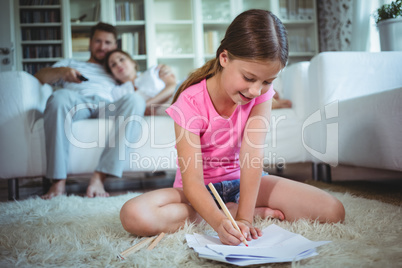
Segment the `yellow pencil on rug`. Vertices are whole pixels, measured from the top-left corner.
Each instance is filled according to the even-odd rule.
[[[149,237],[143,240],[131,247],[124,251],[120,253],[120,255],[123,259],[132,254],[136,252],[145,246],[146,244],[151,243],[147,249],[148,250],[152,250],[160,241],[164,236],[166,234],[163,232],[159,234],[158,237]]]
[[[153,241],[147,249],[147,250],[151,250],[156,247],[156,246],[164,236],[166,234],[163,232],[161,233],[160,233],[158,237]]]
[[[232,223],[232,224],[241,234],[241,231],[236,222],[233,218],[231,214],[227,208],[225,204],[216,190],[213,184],[211,183],[208,184],[208,185],[222,209],[226,216]],[[248,244],[245,238],[244,237],[242,242],[248,247]]]

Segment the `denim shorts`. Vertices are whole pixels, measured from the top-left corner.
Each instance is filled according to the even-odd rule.
[[[238,180],[232,180],[219,182],[213,184],[216,190],[222,199],[224,203],[233,202],[238,203],[239,199],[240,191],[240,179],[236,179]],[[218,204],[218,203],[215,197],[209,187],[207,185],[207,188],[210,193],[213,197],[216,203]]]
[[[238,180],[221,181],[223,182],[214,183],[213,185],[223,201],[225,203],[231,202],[238,203],[240,194],[240,179],[236,179]],[[215,197],[207,185],[207,188],[210,193],[213,197],[216,203],[219,205]],[[263,171],[261,176],[269,175],[268,172]]]

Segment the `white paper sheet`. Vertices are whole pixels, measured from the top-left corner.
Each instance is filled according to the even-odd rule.
[[[249,247],[247,247],[243,244],[236,246],[223,245],[220,241],[218,237],[196,234],[190,235],[186,235],[186,239],[189,247],[193,248],[199,255],[199,257],[223,262],[241,266],[256,264],[280,262],[286,262],[295,261],[318,255],[316,251],[316,247],[332,242],[330,241],[311,241],[301,235],[290,232],[274,224],[273,224],[262,230],[264,235],[256,240],[248,241]]]

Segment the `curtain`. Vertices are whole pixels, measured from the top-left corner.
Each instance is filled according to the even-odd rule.
[[[380,51],[379,34],[374,19],[373,14],[379,7],[385,3],[389,4],[393,0],[317,0],[320,52],[327,51],[372,51],[370,52]]]
[[[319,40],[320,48],[320,52],[327,51],[345,51],[351,49],[352,31],[352,14],[353,4],[351,0],[317,0],[318,18]]]

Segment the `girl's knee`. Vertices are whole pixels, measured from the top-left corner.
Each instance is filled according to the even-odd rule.
[[[343,205],[337,198],[333,197],[332,197],[330,201],[328,203],[328,213],[326,221],[330,223],[334,223],[343,222],[345,218],[345,210]]]
[[[150,210],[143,204],[139,203],[135,198],[126,202],[121,209],[120,213],[120,217],[123,228],[128,232],[135,235],[144,236],[149,236],[153,235],[157,233],[152,223],[152,219],[150,219]]]

